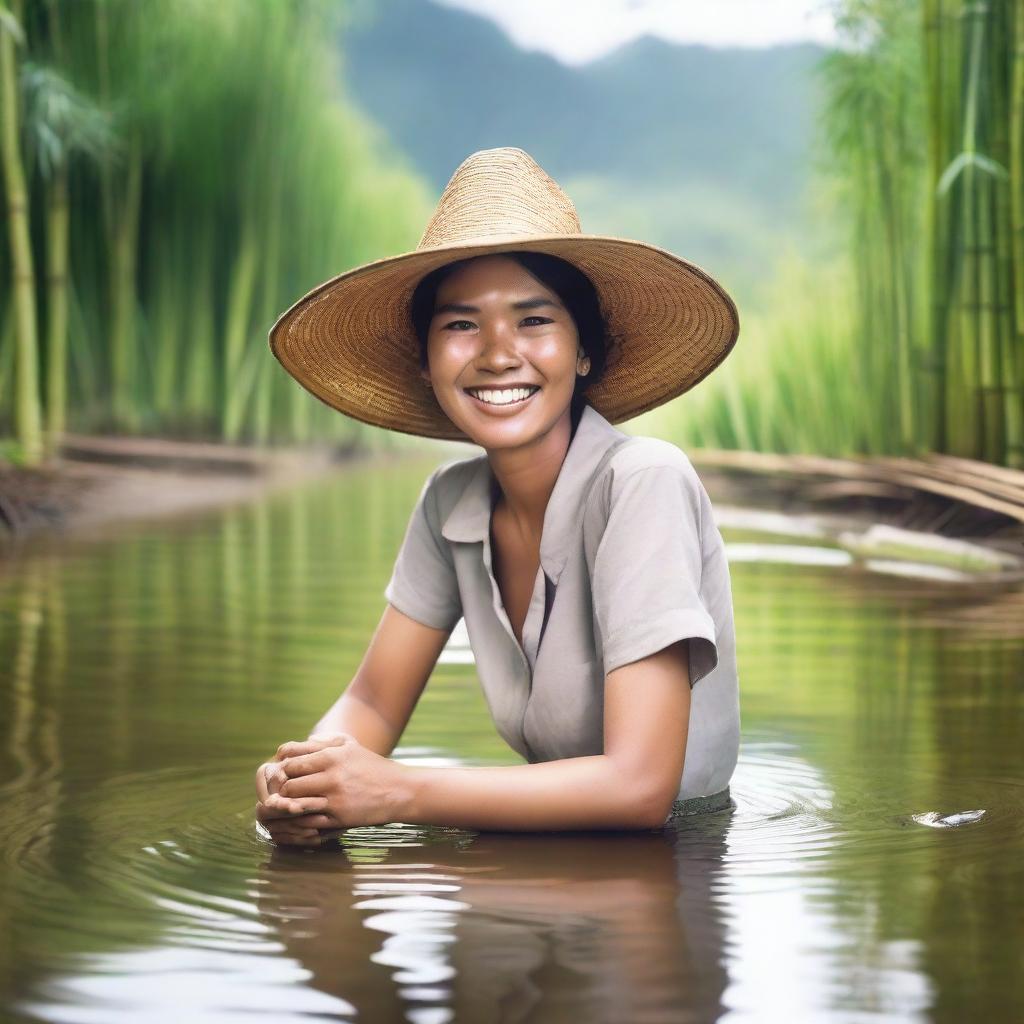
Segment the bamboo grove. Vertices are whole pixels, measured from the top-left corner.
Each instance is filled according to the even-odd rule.
[[[930,329],[934,347],[933,384],[925,393],[931,404],[925,407],[931,442],[935,448],[1024,467],[1024,0],[986,0],[955,7],[946,0],[926,0],[924,17],[929,133],[929,181],[934,197],[929,206]]]
[[[813,265],[799,254],[779,253],[766,310],[747,310],[737,353],[708,382],[657,418],[659,429],[709,447],[831,454],[918,454],[931,450],[1017,467],[1024,467],[1024,0],[841,0],[833,6],[842,43],[822,58],[817,69],[821,91],[819,185],[828,213],[844,222],[849,241],[837,260]]]
[[[337,61],[346,7],[321,0],[75,0],[9,0],[0,9],[0,91],[7,234],[0,252],[0,434],[11,438],[3,452],[12,460],[33,464],[53,451],[65,429],[269,442],[326,438],[357,443],[363,426],[338,415],[297,386],[270,355],[266,333],[278,313],[312,286],[346,268],[414,244],[431,202],[421,182],[343,98]]]
[[[861,136],[844,150],[858,166],[857,241],[854,249],[860,293],[857,346],[874,364],[867,374],[900,450],[930,449],[1017,467],[1024,466],[1024,4],[1021,0],[925,0],[920,4],[877,2],[848,4],[848,26],[869,42],[864,52],[834,57],[833,82],[845,87],[845,76],[870,75]],[[834,92],[835,123],[844,121],[842,88]]]
[[[269,355],[265,335],[276,313],[321,280],[368,259],[412,247],[435,199],[344,100],[337,71],[347,5],[319,0],[75,0],[0,0],[0,93],[7,236],[0,248],[0,433],[8,455],[32,462],[66,429],[156,433],[257,441],[387,438],[332,412],[298,388]],[[787,452],[914,454],[932,450],[1024,467],[1024,0],[837,0],[833,6],[842,43],[820,61],[819,190],[848,239],[838,256],[818,263],[799,253],[780,251],[762,308],[741,310],[743,332],[736,354],[703,385],[653,413],[659,431],[687,443]]]
[[[851,248],[856,294],[852,351],[859,354],[863,396],[875,413],[859,446],[870,451],[916,452],[932,450],[1014,466],[1024,465],[1024,0],[921,0],[856,0],[840,5],[838,24],[850,45],[828,55],[821,66],[827,97],[823,126],[848,186],[853,238]]]

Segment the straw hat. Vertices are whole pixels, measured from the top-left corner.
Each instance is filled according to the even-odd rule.
[[[471,440],[451,422],[420,375],[419,343],[411,317],[410,300],[420,279],[433,269],[457,259],[510,250],[530,250],[554,254],[574,264],[593,280],[610,332],[618,341],[608,355],[604,376],[587,390],[587,401],[612,424],[622,422],[685,392],[713,371],[731,351],[739,332],[738,312],[732,298],[705,270],[665,250],[639,241],[583,233],[573,204],[549,175],[523,149],[507,147],[477,151],[462,162],[450,179],[415,251],[367,263],[318,285],[281,314],[268,334],[273,355],[304,388],[333,408],[360,421],[409,434],[464,441]]]

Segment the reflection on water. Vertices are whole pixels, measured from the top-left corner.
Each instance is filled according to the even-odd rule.
[[[756,558],[750,533],[722,528],[731,551],[745,739],[733,787],[735,807],[658,832],[531,835],[401,825],[349,830],[330,851],[279,851],[260,840],[252,823],[251,771],[281,740],[302,737],[352,674],[382,609],[382,593],[410,508],[431,464],[371,468],[251,507],[169,524],[122,527],[110,539],[86,545],[37,541],[0,562],[0,798],[0,1000],[14,1019],[71,1022],[355,1019],[439,1024],[446,1021],[1009,1020],[1024,1003],[1024,868],[1024,621],[1022,592],[877,573],[828,554]],[[416,764],[518,763],[491,726],[462,628],[454,634],[396,755]]]

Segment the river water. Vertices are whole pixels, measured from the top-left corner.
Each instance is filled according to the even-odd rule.
[[[432,463],[415,459],[352,471],[248,506],[167,522],[118,526],[91,542],[37,540],[0,556],[0,1019],[55,1022],[321,1020],[440,1022],[915,1021],[1020,1020],[1024,1012],[1024,593],[1009,587],[981,588],[839,563],[826,541],[813,541],[781,560],[776,546],[794,539],[722,527],[732,566],[744,738],[730,809],[649,833],[502,834],[401,825],[352,829],[324,851],[275,851],[254,829],[252,771],[282,740],[302,738],[351,677],[382,610],[383,590],[411,508]],[[460,623],[394,756],[422,765],[520,763],[491,725]]]

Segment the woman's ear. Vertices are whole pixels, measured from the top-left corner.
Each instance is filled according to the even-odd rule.
[[[420,375],[428,386],[432,386],[432,382],[430,373],[429,368],[425,367],[421,367],[420,372],[419,370]]]

